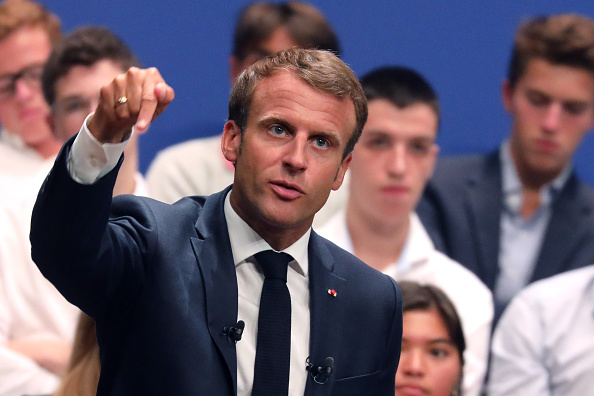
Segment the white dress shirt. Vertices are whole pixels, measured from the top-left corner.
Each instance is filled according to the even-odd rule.
[[[35,177],[44,163],[44,159],[34,150],[25,145],[20,137],[3,129],[0,133],[0,201],[7,199],[20,198],[22,192],[27,186],[28,181]]]
[[[55,157],[44,160],[37,175],[26,182],[21,189],[22,194],[0,204],[0,396],[31,394],[51,394],[57,387],[62,379],[38,365],[30,359],[7,348],[5,343],[11,340],[45,340],[72,343],[80,311],[66,300],[41,273],[31,258],[31,248],[29,238],[31,215],[38,190],[54,162]],[[137,172],[135,195],[146,195],[145,179]]]
[[[233,209],[228,195],[225,200],[224,212],[228,228],[231,247],[236,269],[238,293],[238,319],[246,322],[242,338],[236,345],[237,357],[237,372],[238,396],[250,396],[253,382],[260,294],[265,277],[254,262],[253,255],[261,251],[272,249]],[[309,352],[310,319],[309,306],[308,248],[311,231],[311,227],[301,238],[283,251],[291,255],[294,260],[290,262],[287,275],[287,284],[291,297],[291,346],[289,395],[303,395],[307,379],[306,362]],[[68,169],[74,179],[85,184],[93,183],[113,169],[121,156],[127,142],[116,144],[100,144],[91,134],[86,126],[88,117],[74,142],[68,160]]]
[[[385,269],[384,273],[390,275],[397,281],[414,281],[439,287],[451,300],[461,320],[466,344],[463,388],[465,396],[479,396],[487,367],[489,341],[493,312],[492,294],[484,284],[471,272],[458,263],[437,251],[416,214],[412,213],[410,217],[410,227],[405,245],[398,261]],[[353,253],[352,241],[348,230],[345,211],[340,211],[317,231],[322,236],[328,239],[349,252]]]
[[[529,396],[533,395],[546,396],[582,396],[594,394],[594,265],[571,271],[533,283],[520,292],[508,306],[501,318],[495,331],[492,346],[492,361],[488,388],[490,396]]]

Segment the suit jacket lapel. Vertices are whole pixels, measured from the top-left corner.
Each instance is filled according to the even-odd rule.
[[[230,188],[207,198],[205,202],[200,216],[195,226],[199,237],[191,237],[191,242],[203,277],[206,300],[207,323],[211,337],[224,359],[235,390],[237,389],[237,361],[235,344],[223,335],[223,327],[230,326],[237,322],[238,303],[237,280],[224,212],[224,200]]]
[[[347,281],[333,273],[336,263],[320,237],[312,230],[309,246],[309,272],[310,310],[310,361],[315,366],[322,366],[328,356],[336,358],[341,347],[341,325],[344,315],[344,306],[341,302],[340,295],[348,293]],[[335,375],[333,374],[325,385],[317,384],[310,375],[307,380],[305,395],[309,396],[318,395],[331,395]],[[339,360],[335,362],[335,367],[340,364]],[[332,291],[336,292],[334,296]]]
[[[589,222],[588,217],[592,209],[579,199],[579,182],[573,173],[563,189],[556,198],[552,206],[552,214],[547,227],[538,259],[532,276],[531,281],[542,279],[567,270],[566,265],[568,257],[574,252],[576,246],[580,243],[582,234],[584,229],[583,225]]]
[[[471,229],[471,235],[476,235],[476,243],[466,249],[476,249],[477,262],[467,264],[476,266],[481,280],[486,283],[489,288],[493,289],[498,270],[498,266],[500,227],[500,215],[503,205],[502,199],[501,167],[499,159],[499,150],[486,157],[483,169],[467,178],[468,206]]]

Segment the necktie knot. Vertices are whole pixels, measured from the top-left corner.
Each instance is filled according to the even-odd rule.
[[[265,250],[254,255],[264,274],[266,279],[279,279],[285,282],[287,281],[287,270],[289,262],[293,260],[292,256],[283,252],[276,252],[272,250]]]

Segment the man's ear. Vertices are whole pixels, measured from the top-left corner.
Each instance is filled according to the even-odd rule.
[[[501,90],[501,94],[503,105],[507,112],[511,114],[513,107],[512,103],[513,101],[513,91],[514,91],[510,84],[509,80],[505,80],[502,84]]]
[[[222,152],[224,156],[229,162],[234,163],[236,162],[239,155],[240,148],[241,144],[241,130],[237,124],[234,121],[230,120],[225,123],[223,134],[221,141],[221,146]]]
[[[347,156],[342,162],[339,168],[336,176],[332,186],[332,190],[338,190],[339,188],[342,184],[343,183],[346,172],[347,171],[352,159],[352,152],[347,155]]]

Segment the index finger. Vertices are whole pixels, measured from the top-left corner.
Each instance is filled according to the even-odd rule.
[[[141,99],[140,108],[138,118],[135,126],[138,131],[142,132],[147,129],[154,116],[157,106],[157,97],[155,92],[155,88],[156,84],[151,81],[146,84],[143,88]]]

